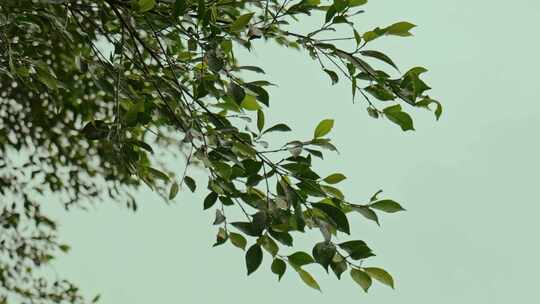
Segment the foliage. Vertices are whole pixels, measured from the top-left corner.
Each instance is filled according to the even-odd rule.
[[[318,64],[334,84],[345,78],[350,83],[353,100],[359,95],[366,101],[368,114],[374,118],[385,118],[405,131],[414,130],[413,119],[403,108],[435,106],[436,117],[441,116],[441,104],[425,94],[430,88],[420,77],[427,70],[417,66],[400,75],[396,64],[383,52],[368,49],[372,41],[387,36],[410,36],[413,23],[401,22],[359,34],[351,20],[362,12],[367,0],[334,0],[326,3],[315,0],[103,0],[99,1],[79,0],[2,0],[0,5],[0,191],[2,198],[0,213],[0,304],[18,300],[35,303],[76,303],[84,301],[76,287],[65,280],[50,282],[42,268],[61,251],[67,252],[69,247],[58,242],[55,223],[42,212],[40,202],[44,196],[57,198],[67,207],[85,208],[89,203],[106,200],[126,202],[128,209],[137,210],[135,192],[144,184],[171,201],[184,188],[194,191],[208,191],[201,208],[216,210],[214,225],[219,226],[214,247],[228,242],[244,251],[248,274],[255,272],[265,257],[264,250],[272,257],[271,271],[281,279],[289,266],[310,287],[321,289],[315,279],[306,269],[307,265],[317,263],[340,278],[349,268],[352,279],[367,291],[374,279],[394,288],[393,278],[383,269],[364,266],[364,261],[375,254],[363,240],[354,240],[337,244],[332,239],[337,234],[350,234],[350,213],[356,213],[379,224],[377,211],[393,213],[404,210],[396,201],[378,199],[379,191],[366,204],[354,204],[336,187],[346,177],[339,172],[323,178],[315,170],[315,158],[323,159],[324,151],[337,151],[329,137],[335,121],[327,118],[315,126],[312,138],[294,140],[273,148],[266,138],[268,133],[292,131],[286,123],[268,126],[265,120],[271,101],[267,88],[273,84],[263,78],[264,70],[257,66],[243,66],[235,55],[240,48],[251,50],[261,46],[260,39],[304,52]],[[309,252],[298,251],[293,245],[294,234],[320,230],[321,238]],[[308,33],[294,32],[295,25],[304,14],[321,18],[321,27]],[[184,172],[173,172],[163,163],[164,153],[186,158]],[[197,181],[189,175],[191,166],[203,166],[208,172],[208,181]],[[239,207],[245,218],[237,220],[227,210]],[[370,64],[369,60],[393,69],[387,72]],[[351,37],[334,36],[352,29]],[[342,42],[351,44],[346,49],[338,46]]]

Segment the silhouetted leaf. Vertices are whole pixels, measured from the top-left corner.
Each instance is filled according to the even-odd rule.
[[[254,244],[247,250],[245,258],[246,261],[247,273],[249,275],[258,269],[258,268],[262,262],[263,258],[263,254],[260,245],[256,244]]]

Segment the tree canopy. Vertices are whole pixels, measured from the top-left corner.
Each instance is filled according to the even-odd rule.
[[[0,8],[0,303],[86,303],[78,288],[66,279],[50,279],[42,270],[59,253],[69,251],[69,246],[61,243],[56,231],[57,224],[41,210],[44,198],[59,200],[66,208],[82,208],[99,201],[123,202],[130,210],[137,211],[137,190],[147,186],[172,203],[181,189],[208,192],[200,208],[215,211],[216,246],[230,243],[245,252],[245,270],[248,275],[258,270],[263,258],[272,259],[271,270],[279,279],[288,272],[296,273],[310,288],[321,289],[307,268],[307,264],[318,264],[339,278],[346,272],[366,293],[374,280],[394,288],[394,280],[388,272],[367,260],[375,254],[368,244],[357,236],[350,236],[348,242],[333,242],[335,234],[350,235],[350,222],[363,218],[378,224],[380,212],[393,213],[405,210],[401,205],[377,192],[370,198],[347,198],[338,186],[346,177],[340,173],[323,176],[317,173],[316,164],[324,160],[324,154],[337,152],[329,137],[335,122],[330,117],[315,124],[312,137],[277,143],[266,140],[269,133],[291,131],[292,127],[284,123],[268,126],[265,119],[272,103],[281,102],[270,97],[268,90],[273,84],[260,66],[244,66],[236,55],[239,49],[251,50],[265,47],[264,41],[303,53],[329,77],[329,86],[341,81],[350,82],[352,98],[361,100],[372,118],[389,121],[404,131],[414,131],[413,121],[406,109],[425,108],[433,110],[438,120],[442,111],[441,104],[426,94],[430,88],[420,77],[427,69],[416,66],[402,73],[391,59],[381,51],[370,48],[372,41],[387,36],[408,37],[415,26],[408,22],[398,22],[363,32],[356,31],[354,22],[362,12],[367,0],[63,0],[2,0]],[[320,239],[309,249],[296,248],[294,242],[295,234],[309,232]],[[294,31],[305,14],[320,19],[320,27],[306,33]],[[164,160],[168,154],[186,161],[185,171],[173,172]],[[194,166],[205,168],[208,180],[195,180],[189,170]]]

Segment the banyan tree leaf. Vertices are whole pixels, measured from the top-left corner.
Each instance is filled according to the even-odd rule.
[[[336,253],[336,249],[334,245],[332,243],[326,242],[320,242],[315,245],[312,251],[313,258],[314,258],[317,263],[321,264],[326,271],[328,271],[328,268],[331,263],[333,258]]]
[[[255,14],[253,13],[248,13],[240,16],[232,23],[231,23],[229,27],[231,31],[235,32],[243,30],[248,24],[253,16]]]
[[[401,211],[405,211],[405,209],[398,203],[392,200],[381,200],[370,204],[370,207],[379,210],[389,213],[393,213]]]
[[[247,251],[245,256],[247,272],[247,276],[251,274],[257,270],[261,264],[263,259],[263,255],[260,244],[253,244]]]
[[[314,137],[315,139],[320,138],[328,134],[332,129],[334,125],[334,120],[332,119],[324,119],[326,120],[322,120],[317,126],[314,132]]]
[[[317,282],[312,276],[311,274],[306,271],[302,269],[298,269],[297,271],[301,279],[304,283],[310,287],[315,289],[321,291],[320,287]]]
[[[364,271],[372,278],[392,288],[394,288],[394,280],[392,276],[385,270],[380,268],[372,267],[366,267],[368,268],[364,268]]]
[[[360,269],[352,268],[350,272],[350,274],[353,280],[359,285],[360,285],[365,292],[368,292],[368,290],[372,284],[372,280],[370,276],[367,273]]]
[[[281,280],[286,270],[286,264],[282,259],[276,258],[275,258],[272,263],[271,265],[271,269],[274,274],[278,275],[278,280]]]
[[[350,234],[350,229],[348,220],[345,214],[340,209],[330,205],[322,203],[311,204],[313,207],[318,209],[322,211],[336,224],[336,228],[341,231],[347,234]]]
[[[364,56],[375,58],[384,62],[390,65],[399,71],[399,69],[396,64],[392,61],[392,59],[385,54],[379,51],[373,50],[366,50],[358,52]]]

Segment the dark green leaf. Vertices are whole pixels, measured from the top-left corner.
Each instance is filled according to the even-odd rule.
[[[256,244],[253,244],[247,251],[245,256],[247,271],[247,275],[249,275],[258,269],[258,268],[261,264],[263,259],[263,254],[260,245]]]
[[[293,245],[293,239],[291,235],[287,232],[280,232],[269,229],[268,233],[269,232],[271,236],[282,244],[289,247]]]
[[[370,257],[374,255],[372,251],[367,245],[364,241],[359,240],[356,240],[352,241],[348,241],[337,245],[339,246],[339,247],[349,253],[350,258],[354,260],[358,260],[363,259]]]
[[[387,87],[383,85],[379,84],[374,84],[364,88],[364,90],[379,100],[384,101],[394,100],[396,97],[392,91]]]
[[[241,104],[244,99],[246,96],[246,94],[243,88],[237,84],[233,82],[230,82],[227,88],[228,92],[228,95],[231,96],[236,103]]]
[[[324,69],[324,70],[329,76],[331,78],[332,84],[333,85],[337,83],[338,83],[339,79],[338,74],[333,71],[328,69]]]
[[[252,71],[258,73],[265,74],[264,70],[262,68],[255,66],[239,66],[238,69],[243,70],[247,70]]]
[[[314,203],[316,204],[312,204],[312,206],[322,211],[336,224],[336,228],[341,231],[347,234],[350,234],[350,229],[348,220],[345,214],[339,209],[335,207],[328,204],[320,203]]]
[[[251,222],[234,222],[230,224],[232,225],[247,235],[252,236],[259,236],[260,234],[260,232],[256,231]]]
[[[285,124],[281,123],[279,124],[277,124],[267,129],[263,132],[263,134],[271,132],[279,131],[282,132],[286,132],[291,131],[291,128]]]
[[[173,13],[176,19],[177,18],[185,13],[185,12],[187,8],[186,0],[176,0],[174,6]]]
[[[380,60],[390,65],[399,71],[398,67],[397,66],[388,56],[381,52],[373,50],[363,50],[365,51],[360,51],[360,55],[361,54],[365,56],[375,58]]]
[[[191,192],[195,192],[196,188],[196,182],[189,176],[185,176],[184,178],[184,182],[188,187],[191,191]]]
[[[204,210],[211,208],[216,202],[218,197],[218,194],[214,192],[210,192],[206,197],[204,200],[204,202],[203,206]]]
[[[328,267],[332,261],[333,258],[336,253],[336,249],[334,245],[330,243],[324,242],[320,242],[315,245],[312,251],[313,257],[317,263],[321,264],[328,272]]]
[[[282,278],[286,270],[286,263],[282,260],[277,258],[273,260],[271,267],[272,272],[277,275],[278,275],[278,282]]]
[[[151,146],[146,143],[142,141],[134,140],[128,142],[139,147],[151,153],[155,153],[154,152]]]
[[[96,140],[103,139],[107,137],[109,133],[109,128],[107,124],[103,121],[101,120],[96,120],[86,124],[83,128],[82,131],[85,137],[91,140]]]

